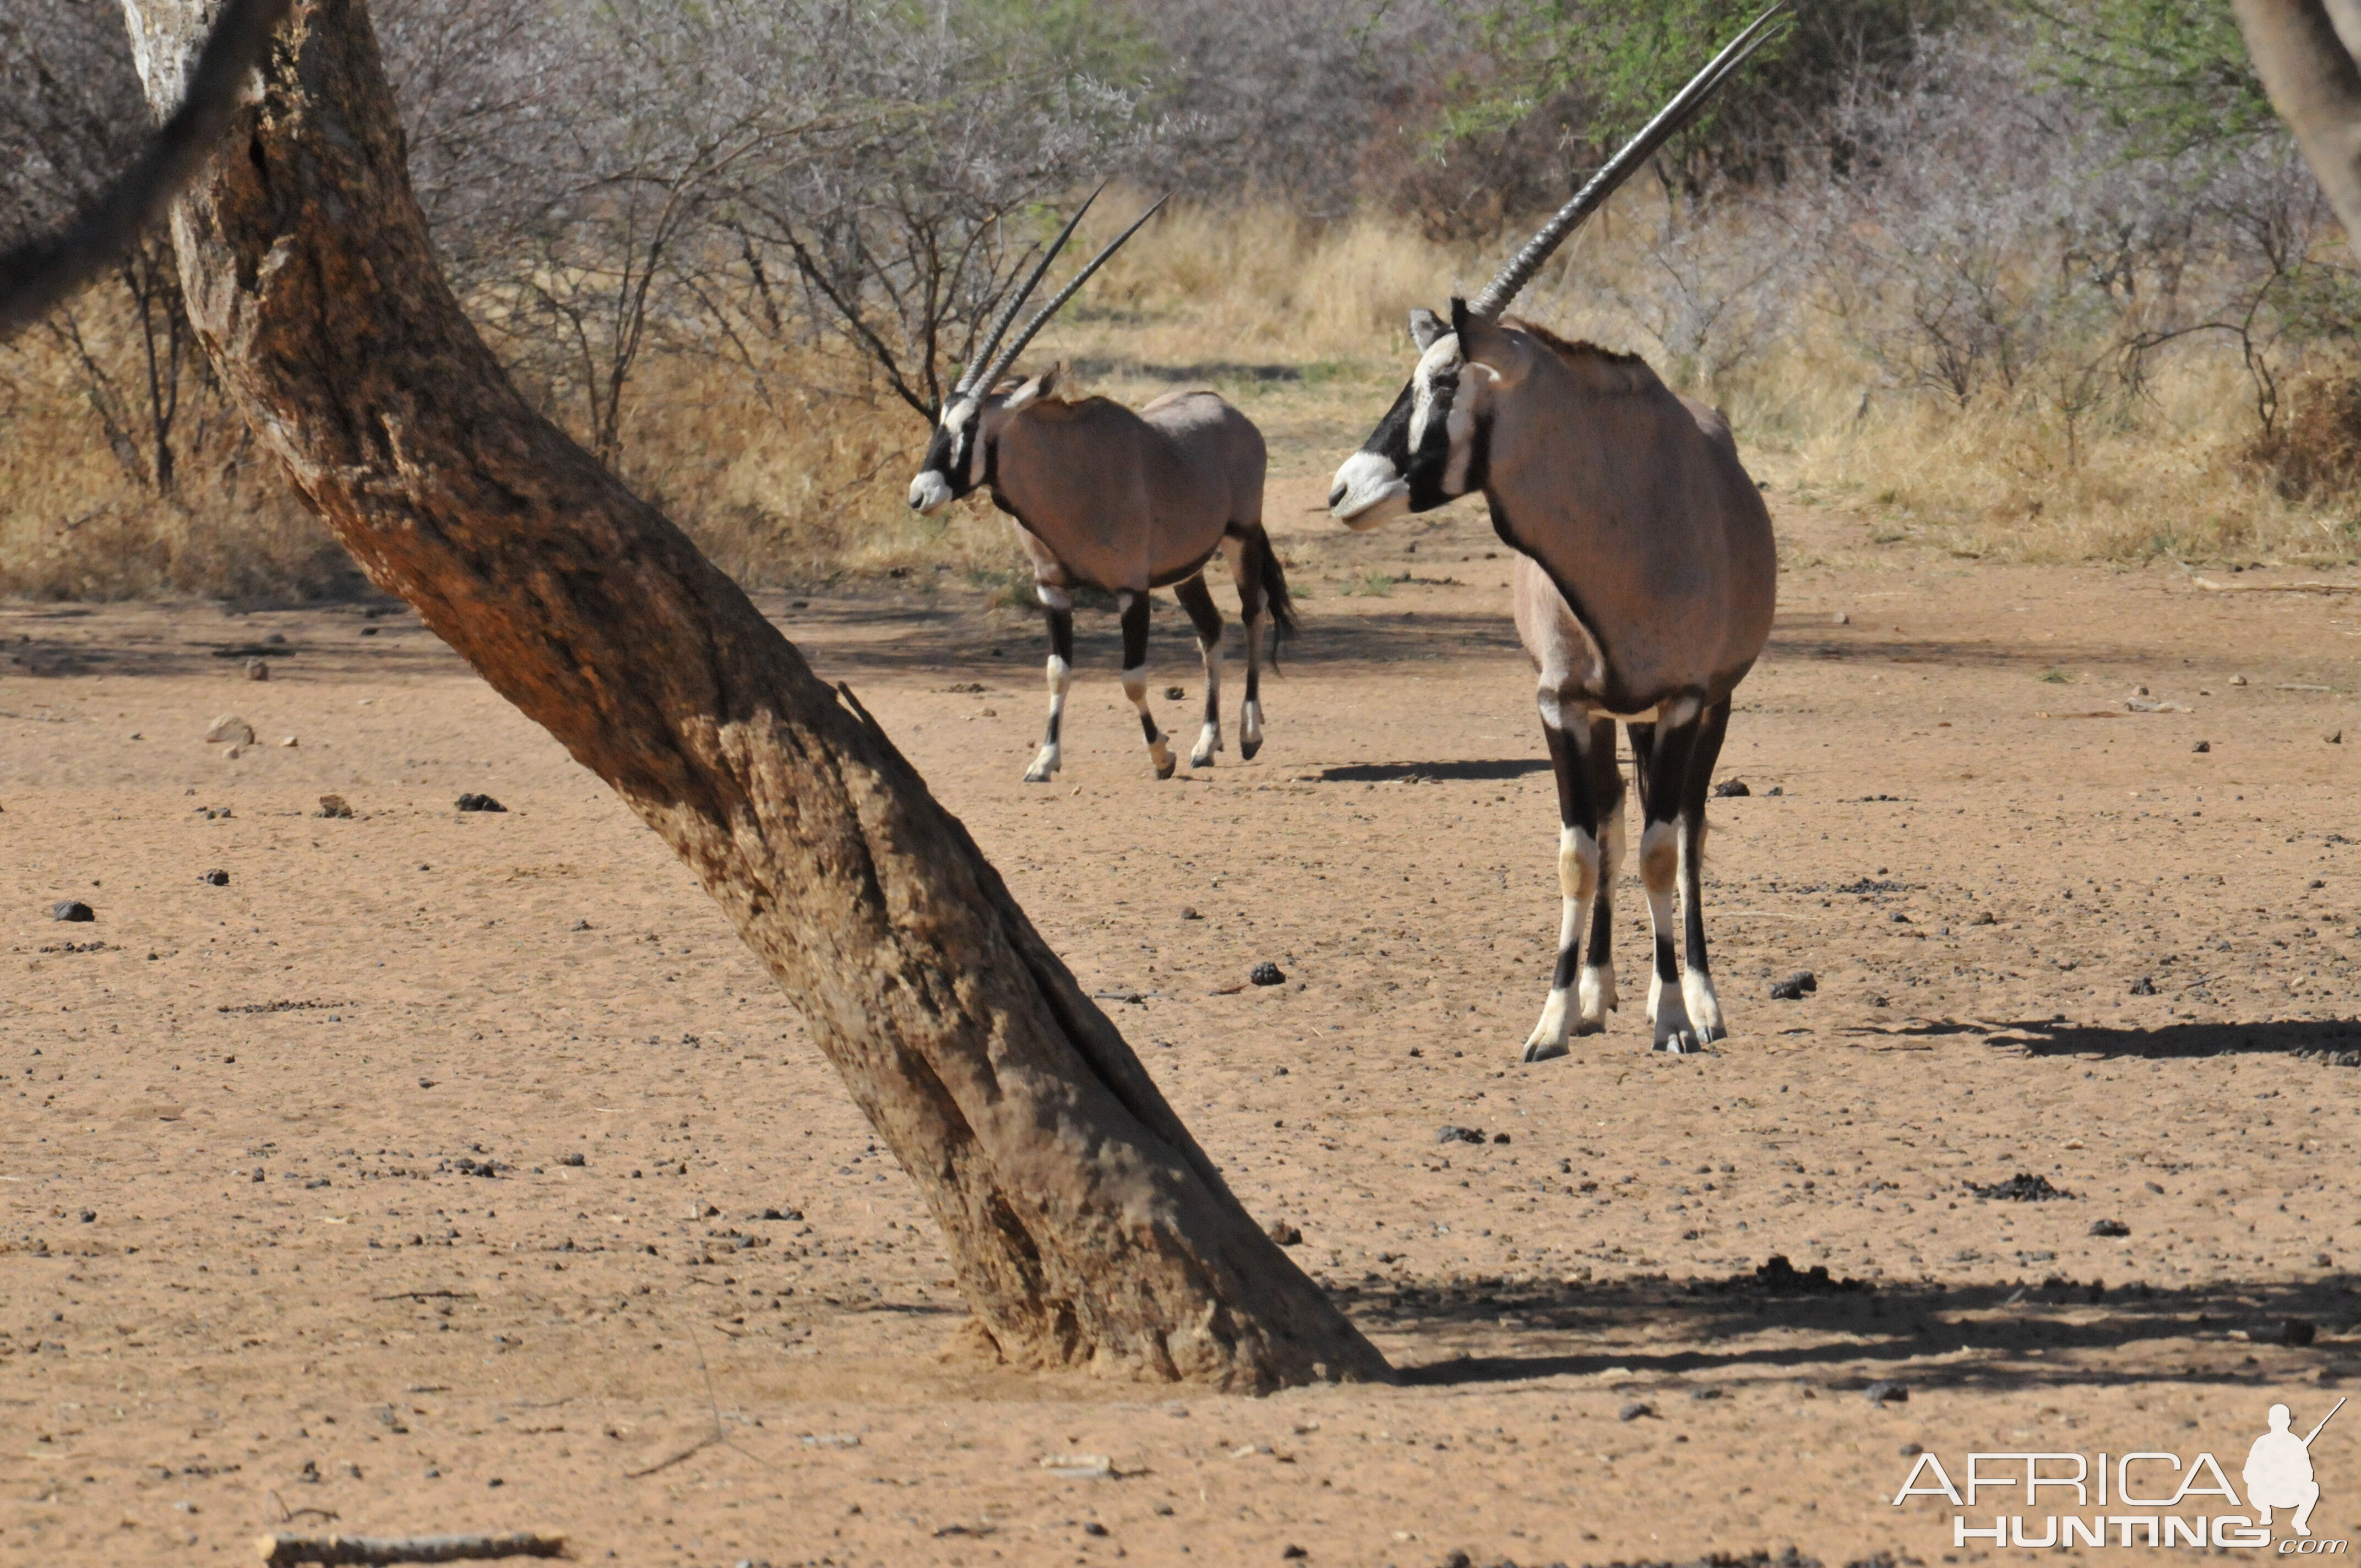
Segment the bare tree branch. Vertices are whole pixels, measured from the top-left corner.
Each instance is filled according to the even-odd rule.
[[[247,77],[289,5],[289,0],[228,0],[190,77],[181,106],[149,140],[138,159],[64,229],[16,247],[0,257],[0,341],[38,319],[118,260],[196,170],[227,127]]]

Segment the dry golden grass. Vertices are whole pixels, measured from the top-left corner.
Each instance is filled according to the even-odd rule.
[[[2029,366],[2013,393],[1982,396],[1964,408],[1934,392],[1896,386],[1810,303],[1731,312],[1722,351],[1672,363],[1647,322],[1662,319],[1663,276],[1645,252],[1645,213],[1629,194],[1525,298],[1526,311],[1560,330],[1646,354],[1672,381],[1729,411],[1750,465],[1788,494],[1863,513],[1882,537],[1914,537],[1968,556],[2037,559],[2251,558],[2333,563],[2361,555],[2352,502],[2290,499],[2256,461],[2258,432],[2244,372],[2225,353],[2197,345],[2159,361],[2147,389],[2067,421],[2041,393],[2046,367]],[[1277,208],[1179,207],[1143,234],[1026,355],[1027,370],[1067,360],[1071,388],[1139,401],[1179,384],[1213,385],[1265,427],[1278,472],[1323,474],[1366,433],[1411,363],[1405,313],[1481,283],[1500,249],[1448,248],[1378,214],[1315,225]],[[752,585],[791,585],[893,572],[989,584],[1013,604],[1019,558],[1004,519],[977,498],[932,521],[911,515],[902,499],[928,433],[909,410],[872,388],[849,355],[814,367],[806,350],[795,384],[837,384],[841,393],[767,389],[742,367],[688,354],[649,357],[633,382],[623,460],[629,480],[664,505],[724,567]],[[349,591],[357,581],[343,555],[228,424],[185,460],[182,494],[170,503],[145,496],[110,455],[65,359],[33,334],[0,357],[0,593],[60,598],[187,594],[280,598]],[[2294,385],[2283,430],[2341,429],[2351,378],[2326,374]],[[1093,225],[1102,236],[1136,207],[1111,198]],[[2332,452],[2305,471],[2338,476],[2356,465]]]

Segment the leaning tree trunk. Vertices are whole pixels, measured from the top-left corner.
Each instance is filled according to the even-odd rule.
[[[434,261],[364,0],[300,0],[262,67],[262,93],[172,212],[189,309],[223,381],[300,488],[379,586],[400,595],[491,685],[609,783],[685,861],[773,972],[938,1218],[976,1320],[1005,1359],[1261,1389],[1312,1379],[1387,1376],[1385,1361],[1242,1209],[1126,1045],[1039,937],[973,843],[847,689],[832,689],[681,532],[523,401],[462,312]],[[150,100],[169,106],[214,0],[124,0]]]

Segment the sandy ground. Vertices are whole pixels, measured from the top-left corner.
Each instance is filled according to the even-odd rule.
[[[1554,798],[1506,607],[1507,561],[1470,508],[1358,539],[1315,518],[1316,475],[1273,498],[1305,607],[1257,761],[1155,784],[1115,684],[1113,617],[1088,615],[1060,784],[1019,784],[1040,725],[1039,633],[945,578],[893,598],[764,602],[826,674],[853,682],[1115,1016],[1255,1213],[1301,1227],[1299,1252],[1407,1376],[1400,1387],[1317,1388],[1261,1399],[981,1371],[942,1357],[963,1312],[934,1234],[791,1012],[655,839],[403,613],[0,606],[0,1561],[27,1563],[242,1562],[260,1530],[561,1530],[582,1560],[647,1563],[1429,1563],[1689,1559],[1711,1552],[1973,1561],[1939,1498],[1890,1505],[1922,1444],[1959,1475],[1967,1451],[2213,1452],[2233,1479],[2274,1399],[2305,1430],[2361,1372],[2353,961],[2361,953],[2355,598],[2203,589],[2180,572],[1987,566],[1872,543],[1857,522],[1783,508],[1784,610],[1723,759],[1751,795],[1715,803],[1708,921],[1734,1038],[1701,1058],[1652,1058],[1638,1003],[1563,1062],[1516,1064],[1545,986],[1556,917]],[[2346,1536],[2361,1506],[2361,1412],[2346,1412],[2315,1443],[2321,1538]],[[1865,1286],[1816,1296],[1752,1283],[1774,1254]],[[1159,609],[1158,683],[1200,688],[1180,616]],[[1971,1195],[2023,1171],[2075,1195],[2035,1203]],[[201,738],[227,711],[262,732],[238,758]],[[278,637],[269,684],[214,652]],[[1059,1475],[1044,1458],[1105,1455],[1113,1477]],[[1773,1003],[1769,982],[1802,968],[1817,993]],[[1643,946],[1622,947],[1627,997],[1644,995]],[[506,814],[456,813],[461,791],[489,792]],[[91,925],[47,918],[60,898],[94,905]],[[2188,711],[2126,712],[2136,687]],[[1289,982],[1234,990],[1264,959]],[[1628,866],[1621,923],[1645,930]],[[2291,572],[2215,576],[2268,589]]]

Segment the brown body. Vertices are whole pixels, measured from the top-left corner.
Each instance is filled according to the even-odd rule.
[[[1485,488],[1502,538],[1521,554],[1515,578],[1517,626],[1537,664],[1562,670],[1564,701],[1620,716],[1687,696],[1708,707],[1726,700],[1766,644],[1775,604],[1777,557],[1769,514],[1719,411],[1670,391],[1642,360],[1564,341],[1511,319],[1485,347],[1500,367],[1492,393]]]
[[[1212,391],[1168,392],[1137,411],[1099,396],[1071,401],[1046,394],[1013,410],[987,404],[983,415],[995,501],[1016,519],[1038,581],[1064,588],[1085,584],[1111,592],[1142,592],[1194,577],[1231,532],[1259,526],[1267,461],[1266,443],[1250,421]]]

